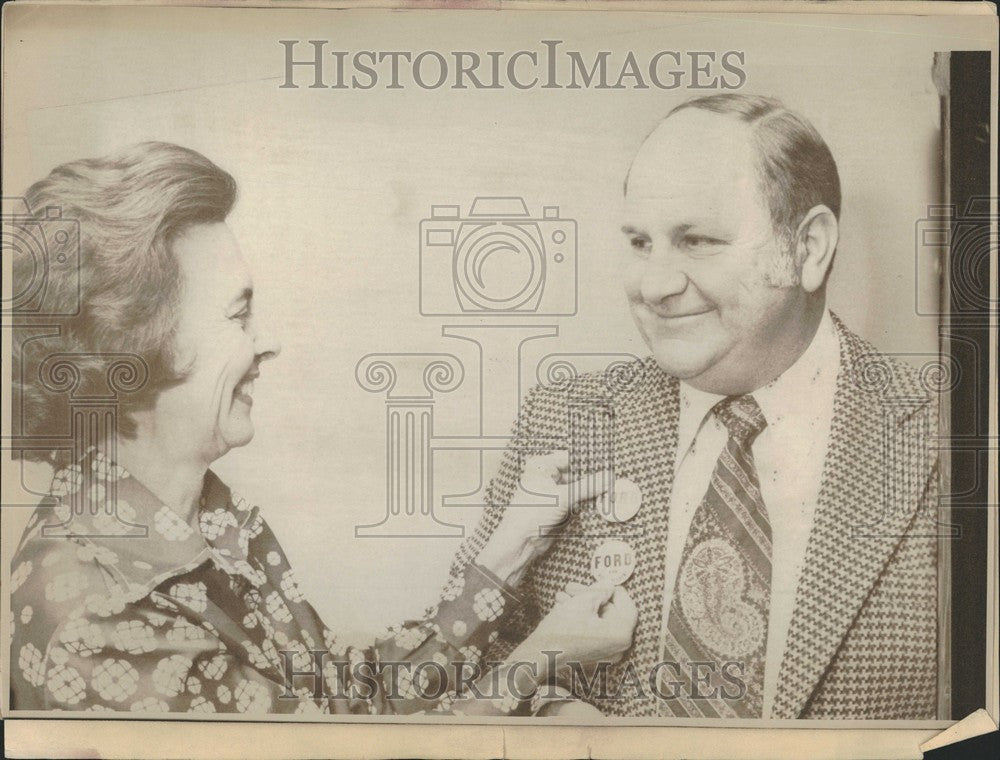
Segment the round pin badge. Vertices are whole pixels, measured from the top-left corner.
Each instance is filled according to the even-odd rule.
[[[636,559],[634,551],[627,542],[617,539],[609,539],[601,544],[593,553],[591,561],[590,572],[597,582],[606,585],[620,585],[630,578],[634,572]]]
[[[614,486],[614,496],[610,505],[607,504],[606,495],[599,511],[606,521],[614,523],[621,523],[632,519],[638,512],[641,506],[642,498],[640,488],[632,481],[626,478],[615,479]]]

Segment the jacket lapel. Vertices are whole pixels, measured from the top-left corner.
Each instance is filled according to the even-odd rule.
[[[909,383],[896,377],[902,370],[850,332],[834,317],[842,348],[830,436],[816,512],[799,582],[772,715],[776,719],[798,718],[803,712],[873,587],[913,519],[927,475],[923,450],[910,445],[913,433],[907,426],[914,409],[927,402],[926,394],[921,398]],[[922,477],[904,477],[917,471]]]
[[[643,362],[641,376],[617,397],[615,405],[615,477],[630,479],[640,488],[643,503],[636,518],[618,526],[622,535],[635,550],[638,561],[633,576],[625,583],[639,611],[639,619],[634,637],[634,646],[628,657],[612,670],[612,683],[617,683],[629,661],[640,674],[649,674],[661,657],[661,628],[663,617],[664,559],[670,498],[673,485],[674,461],[677,445],[678,381],[666,375],[650,357]],[[650,716],[657,715],[657,699],[649,699],[641,707],[633,705],[634,714],[644,713]]]

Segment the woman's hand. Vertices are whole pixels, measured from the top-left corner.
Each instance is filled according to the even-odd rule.
[[[560,670],[577,665],[587,671],[603,661],[616,662],[631,645],[639,614],[628,592],[622,587],[602,587],[571,583],[564,592],[560,592],[555,605],[534,630],[507,658],[497,669],[483,676],[477,689],[482,693],[495,693],[505,705],[508,697],[513,697],[516,703],[532,697],[540,686],[551,681]],[[576,706],[568,691],[562,690],[546,709],[558,714],[592,717],[601,714],[593,708]],[[502,691],[498,694],[494,691],[498,685]]]
[[[524,643],[539,651],[557,651],[556,662],[558,668],[573,663],[585,665],[607,661],[616,663],[632,644],[634,630],[638,621],[638,610],[627,590],[620,586],[612,587],[569,583],[565,591],[557,594],[555,605]]]
[[[532,663],[537,685],[548,681],[560,669],[577,664],[585,670],[601,661],[616,662],[631,646],[639,613],[628,592],[621,586],[613,587],[587,586],[571,583],[564,592],[560,592],[555,605],[534,630],[508,657],[506,663],[508,667],[521,662]]]
[[[549,548],[555,536],[571,515],[606,492],[610,474],[595,473],[571,482],[568,452],[560,451],[548,455],[530,458],[526,463],[520,484],[522,489],[530,493],[557,495],[557,504],[541,506],[507,506],[501,522],[494,531],[488,543],[480,553],[477,561],[509,585],[516,586],[532,561],[540,556]]]

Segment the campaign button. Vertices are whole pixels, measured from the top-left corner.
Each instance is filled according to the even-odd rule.
[[[630,578],[634,572],[636,559],[634,551],[627,542],[617,539],[609,539],[600,545],[594,552],[591,560],[590,571],[597,582],[603,585],[620,585]]]
[[[599,514],[607,521],[621,523],[632,519],[638,512],[641,506],[642,497],[640,488],[632,481],[626,478],[622,478],[614,480],[614,496],[610,507],[606,502],[606,495]]]

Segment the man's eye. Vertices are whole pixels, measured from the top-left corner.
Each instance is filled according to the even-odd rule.
[[[231,317],[231,319],[238,321],[244,324],[250,319],[251,313],[249,309],[244,309],[239,312]]]
[[[720,246],[725,244],[725,241],[708,236],[700,235],[685,235],[684,240],[685,245],[696,248],[699,247]]]

